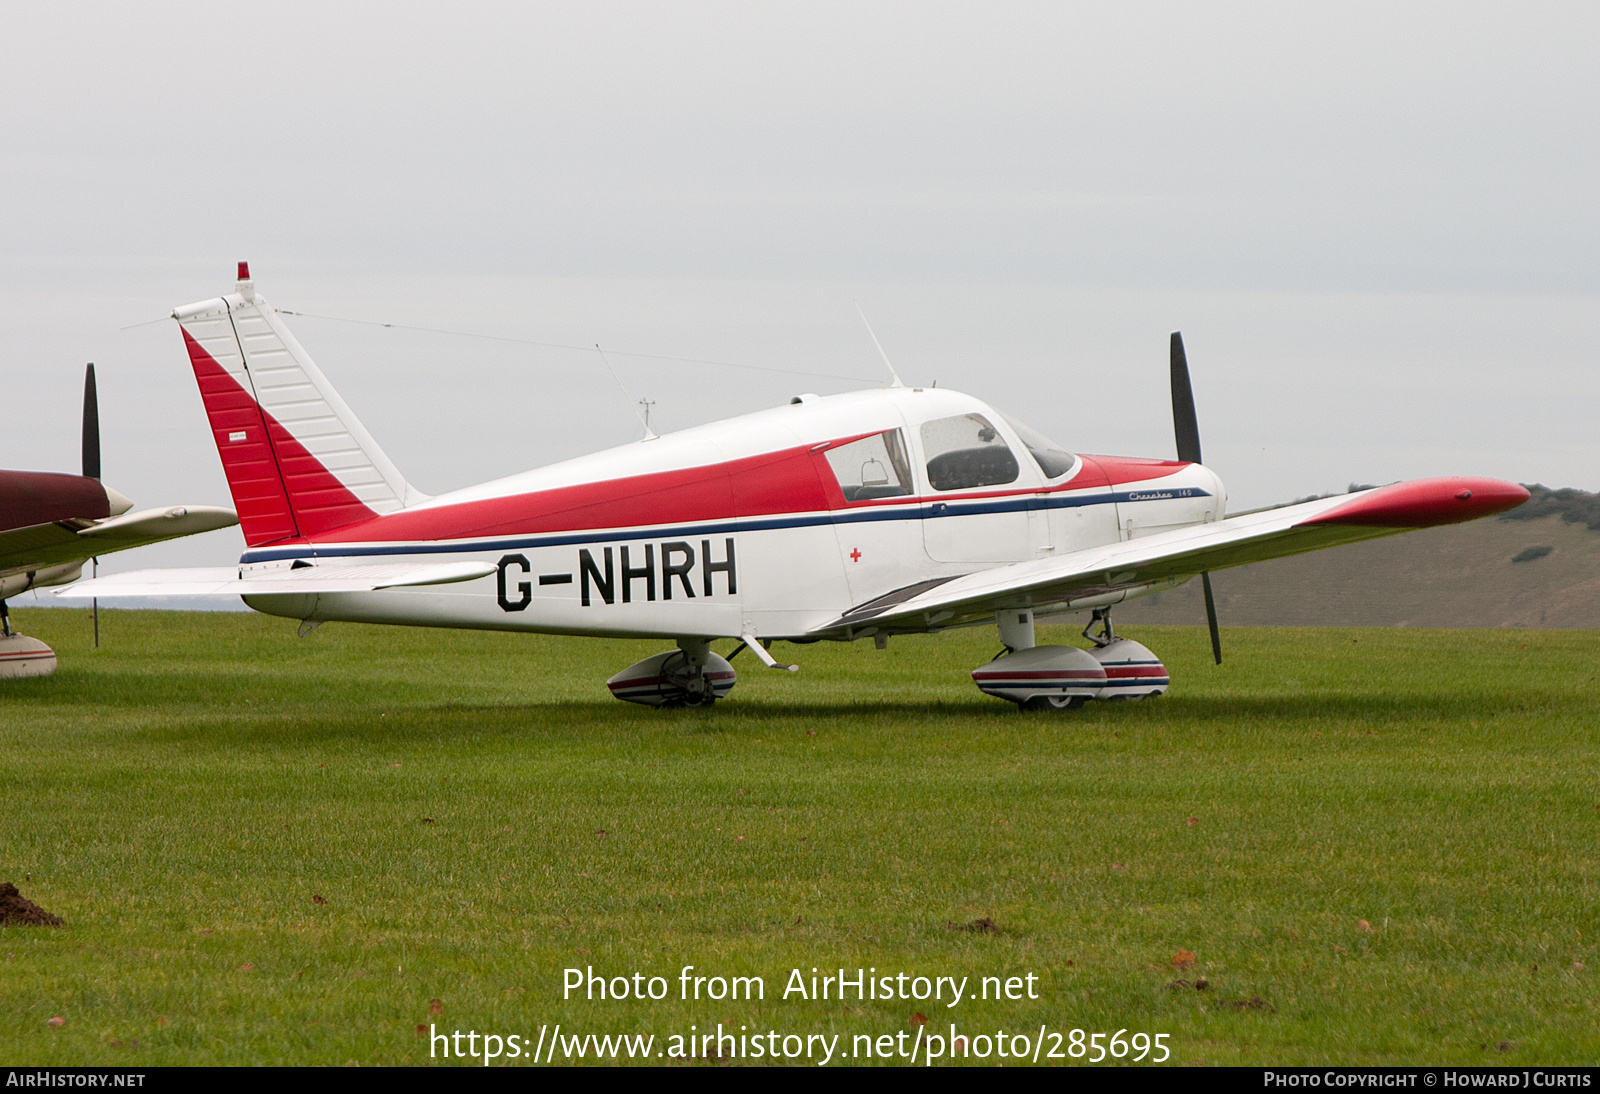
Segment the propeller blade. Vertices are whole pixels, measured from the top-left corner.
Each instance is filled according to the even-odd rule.
[[[1178,438],[1178,458],[1190,465],[1200,463],[1200,419],[1195,412],[1195,391],[1189,384],[1189,356],[1184,351],[1184,337],[1180,331],[1173,331],[1173,432]],[[1216,600],[1211,593],[1211,574],[1200,574],[1200,587],[1205,590],[1205,622],[1211,626],[1211,656],[1216,657],[1216,664],[1222,664],[1222,636],[1216,628]]]
[[[1186,357],[1181,332],[1172,332],[1170,344],[1171,397],[1178,458],[1181,462],[1202,463],[1197,418]]]
[[[1185,351],[1181,332],[1172,332],[1170,340],[1170,383],[1177,456],[1180,461],[1198,464],[1202,462],[1197,417]],[[1209,572],[1203,572],[1201,576],[1213,654],[1217,666],[1222,663],[1220,636]]]
[[[1203,572],[1201,575],[1206,609],[1211,641],[1215,662],[1219,666],[1222,662],[1222,657],[1218,624],[1209,572]]]
[[[96,383],[93,363],[88,363],[86,370],[83,401],[82,434],[82,475],[97,480],[101,478],[101,454]]]

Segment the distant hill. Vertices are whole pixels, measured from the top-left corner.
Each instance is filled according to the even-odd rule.
[[[1498,518],[1436,528],[1219,572],[1212,577],[1220,624],[1242,625],[1580,628],[1600,630],[1600,495],[1570,489],[1552,490],[1535,484],[1529,503]],[[1117,607],[1113,617],[1120,623],[1200,624],[1206,618],[1199,581]]]

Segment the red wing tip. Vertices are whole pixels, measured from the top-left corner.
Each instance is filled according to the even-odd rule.
[[[1519,506],[1529,498],[1529,492],[1518,484],[1495,479],[1454,477],[1410,481],[1378,488],[1353,496],[1349,501],[1297,525],[1338,524],[1401,528],[1419,528],[1462,522],[1496,514]]]
[[[249,265],[247,261],[239,261],[237,264],[237,280],[241,281],[245,281],[250,279]]]

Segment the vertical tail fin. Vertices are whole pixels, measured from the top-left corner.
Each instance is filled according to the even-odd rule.
[[[240,263],[236,292],[175,309],[234,501],[248,546],[288,539],[313,539],[332,530],[398,510],[427,498],[405,481],[270,306],[255,292],[246,263]]]

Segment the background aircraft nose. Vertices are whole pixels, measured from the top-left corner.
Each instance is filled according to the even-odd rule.
[[[116,516],[129,511],[133,505],[132,501],[118,491],[111,487],[101,484],[107,500],[109,509],[109,515]]]

